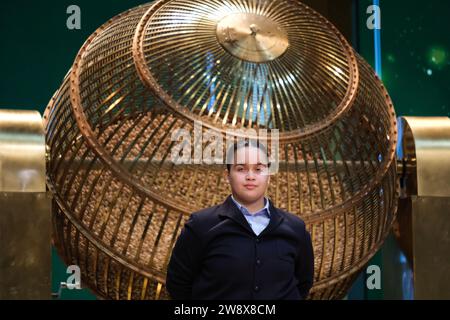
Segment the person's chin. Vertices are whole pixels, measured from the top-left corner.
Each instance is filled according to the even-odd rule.
[[[257,190],[246,190],[239,194],[239,197],[245,201],[246,202],[251,203],[256,201],[262,197],[263,197],[264,194],[262,194]]]

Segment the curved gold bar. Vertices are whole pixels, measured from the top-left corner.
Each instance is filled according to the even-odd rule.
[[[450,119],[446,117],[402,117],[399,123],[401,127],[399,131],[402,135],[398,151],[398,157],[401,162],[400,169],[400,175],[402,187],[402,195],[399,201],[397,220],[394,226],[394,232],[401,247],[414,270],[414,299],[450,299],[448,288],[450,284],[448,273],[450,266],[449,254],[450,250],[450,239],[448,235],[450,228],[450,217],[448,213],[450,209]]]
[[[27,299],[51,299],[51,195],[46,192],[45,176],[46,172],[46,148],[43,124],[40,114],[36,111],[0,110],[0,240],[0,300]]]
[[[405,159],[416,161],[417,189],[416,196],[425,196],[450,197],[450,118],[444,117],[402,117],[404,125],[404,142],[403,147]]]
[[[46,192],[45,177],[45,152],[46,154],[44,129],[42,119],[38,111],[9,110],[0,110],[0,192]]]

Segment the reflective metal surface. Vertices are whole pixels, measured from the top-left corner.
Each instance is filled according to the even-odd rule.
[[[412,202],[413,249],[414,283],[414,299],[450,299],[450,276],[449,272],[450,268],[450,237],[449,233],[450,227],[450,197],[413,197]]]
[[[45,176],[46,150],[43,124],[40,114],[34,111],[24,111],[0,110],[0,277],[0,300],[7,299],[51,299],[51,216],[50,197],[46,194]]]
[[[180,128],[194,136],[194,121],[201,121],[201,134],[211,131],[224,140],[231,129],[279,130],[280,170],[272,179],[268,194],[276,206],[303,217],[312,236],[315,255],[315,283],[310,295],[311,299],[330,299],[343,297],[360,271],[379,248],[389,231],[395,216],[398,194],[395,151],[397,133],[394,109],[385,88],[367,63],[357,55],[338,31],[324,18],[300,2],[239,0],[235,1],[217,1],[163,0],[130,10],[114,18],[98,29],[82,47],[67,77],[48,105],[45,115],[46,138],[50,149],[47,182],[55,197],[54,210],[55,243],[66,262],[81,266],[84,282],[100,296],[113,299],[168,299],[164,285],[167,264],[174,244],[190,213],[223,202],[230,191],[223,174],[226,166],[201,164],[174,165],[170,156],[176,145],[171,137]],[[239,50],[230,49],[217,33],[221,25],[229,25],[238,30],[245,24],[243,17],[251,17],[250,36],[231,32],[231,37],[238,37]],[[269,32],[273,22],[281,28],[271,36],[257,41],[266,47],[256,54],[249,40]],[[208,148],[210,141],[194,142],[194,147]],[[243,136],[238,131],[230,136]]]
[[[418,196],[450,197],[450,118],[444,117],[401,117],[404,124],[403,144],[402,142],[404,158],[407,163],[414,163],[413,170],[415,171],[410,171],[412,178],[416,177],[417,189],[409,193]]]
[[[450,267],[450,238],[449,234],[450,226],[450,166],[450,119],[446,117],[402,117],[400,121],[401,137],[399,148],[399,169],[402,185],[402,189],[397,218],[394,225],[394,232],[414,271],[414,299],[450,299],[450,277],[448,271]]]
[[[219,43],[229,52],[238,58],[251,62],[259,63],[273,60],[284,54],[289,45],[286,32],[276,23],[270,19],[262,15],[246,13],[238,13],[228,15],[218,22],[216,31]]]
[[[44,192],[38,193],[8,193],[0,192],[0,300],[34,299],[45,300],[51,299],[51,276],[52,272],[51,257],[51,236],[52,232],[51,215],[51,196]]]
[[[46,154],[44,130],[41,117],[39,112],[33,111],[7,110],[0,110],[0,192],[45,192],[45,152]]]

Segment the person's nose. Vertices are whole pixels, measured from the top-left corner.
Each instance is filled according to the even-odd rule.
[[[246,177],[247,180],[255,180],[255,172],[254,174],[253,170],[248,170]]]

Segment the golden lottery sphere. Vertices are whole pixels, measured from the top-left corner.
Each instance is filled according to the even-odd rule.
[[[223,139],[235,129],[251,129],[257,132],[278,132],[279,170],[272,178],[268,194],[276,206],[298,215],[305,221],[312,236],[315,256],[315,282],[310,294],[312,299],[334,299],[343,297],[360,271],[379,248],[390,230],[396,212],[397,188],[395,150],[397,135],[394,109],[386,90],[371,68],[351,47],[334,26],[323,17],[299,1],[271,0],[162,0],[134,8],[113,18],[91,35],[80,50],[71,69],[49,104],[44,115],[49,154],[47,183],[54,195],[54,241],[65,263],[79,265],[82,271],[82,285],[90,287],[99,297],[111,299],[166,299],[168,295],[164,285],[167,264],[174,244],[190,213],[221,203],[231,191],[223,176],[224,164],[187,163],[176,166],[171,156],[177,143],[172,137],[180,128],[192,133],[199,122],[202,135],[212,132]],[[192,144],[205,150],[216,142],[204,139]]]

